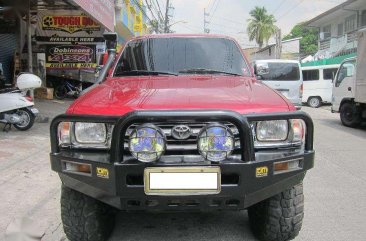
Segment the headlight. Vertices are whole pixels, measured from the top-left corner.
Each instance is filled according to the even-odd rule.
[[[256,132],[257,140],[260,141],[283,141],[287,139],[288,133],[288,121],[286,120],[273,120],[271,121],[260,121],[257,123]]]
[[[75,125],[75,138],[76,142],[83,144],[96,144],[105,143],[107,138],[106,125],[103,123],[94,123],[80,122],[76,122]]]
[[[306,131],[306,126],[303,120],[299,119],[292,119],[288,120],[282,120],[260,121],[252,123],[253,134],[255,137],[254,143],[256,148],[277,147],[300,146],[304,144],[305,133]]]
[[[166,141],[165,136],[162,130],[158,127],[154,125],[150,124],[146,124],[136,127],[132,132],[129,139],[129,148],[132,155],[137,159],[142,162],[152,162],[158,160],[163,154],[166,148]]]
[[[113,128],[114,126],[110,124],[101,123],[83,122],[61,122],[58,126],[58,140],[61,147],[86,148],[106,149],[110,148]]]
[[[219,162],[224,160],[231,154],[234,149],[234,136],[229,128],[223,125],[219,124],[210,124],[201,130],[198,136],[198,149],[201,155],[206,159],[215,162]]]

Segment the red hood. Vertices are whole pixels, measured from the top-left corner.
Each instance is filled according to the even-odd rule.
[[[72,104],[66,113],[72,114],[105,115],[119,116],[135,110],[186,110],[209,109],[231,110],[242,114],[249,113],[284,112],[295,109],[292,105],[276,92],[263,84],[255,82],[252,78],[231,76],[202,76],[183,75],[179,76],[151,76],[110,78],[102,84],[96,87],[81,97]]]

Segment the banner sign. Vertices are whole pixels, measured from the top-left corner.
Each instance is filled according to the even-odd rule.
[[[97,66],[96,61],[96,49],[95,45],[47,45],[46,50],[46,68],[55,69],[92,69]]]
[[[40,11],[38,16],[39,22],[38,20],[37,32],[36,37],[37,41],[48,42],[104,42],[103,35],[104,29],[95,21],[84,13],[79,11],[72,11],[74,10],[67,11],[61,10],[63,11]]]
[[[99,22],[109,30],[114,32],[115,10],[115,5],[114,0],[72,0],[91,16]]]

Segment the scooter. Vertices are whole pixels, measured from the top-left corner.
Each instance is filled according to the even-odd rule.
[[[11,88],[0,90],[0,122],[5,124],[3,131],[9,131],[12,125],[17,129],[23,131],[30,129],[33,126],[35,118],[39,112],[36,108],[33,107],[34,103],[32,97],[25,95],[24,92],[41,86],[41,80],[38,76],[31,74],[23,73],[18,76],[17,81],[17,88]]]

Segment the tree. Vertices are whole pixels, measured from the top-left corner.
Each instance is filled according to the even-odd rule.
[[[250,11],[250,14],[251,18],[247,20],[248,24],[247,31],[250,42],[251,41],[255,40],[259,46],[261,48],[262,48],[264,41],[268,46],[268,41],[272,35],[276,32],[277,28],[275,25],[276,20],[275,19],[273,15],[268,13],[265,7],[260,7],[256,6],[253,10]]]
[[[318,39],[318,30],[314,28],[308,28],[306,27],[301,23],[293,27],[293,28],[290,33],[283,38],[283,40],[286,40],[299,37],[303,37],[300,41],[300,54],[301,56],[312,55],[316,53],[318,49],[318,43],[317,45]]]

